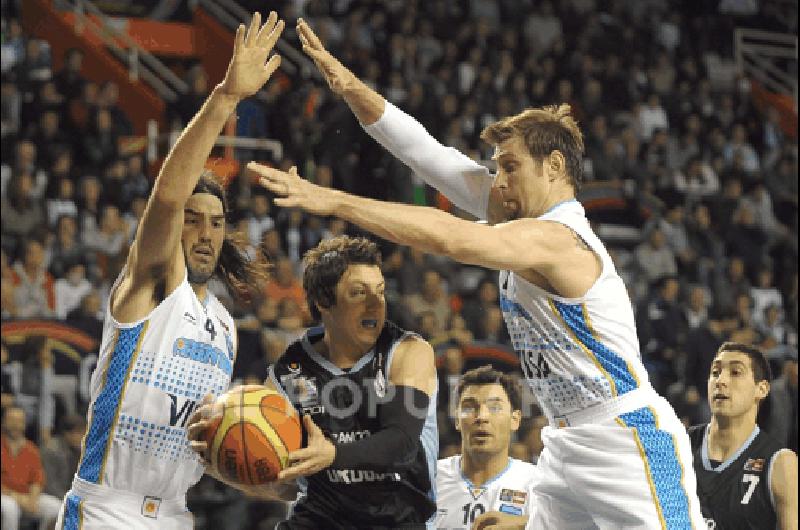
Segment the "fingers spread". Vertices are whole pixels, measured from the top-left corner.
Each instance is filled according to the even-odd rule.
[[[279,66],[281,62],[281,55],[273,55],[267,63],[264,68],[267,75],[270,77]]]
[[[253,16],[245,39],[245,43],[249,48],[255,44],[258,33],[260,26],[261,18],[261,14],[257,11]]]
[[[283,20],[279,20],[272,29],[268,32],[263,31],[263,35],[259,34],[258,45],[261,47],[269,49],[272,49],[280,36],[285,26],[285,22]]]
[[[237,29],[235,36],[234,45],[234,51],[240,50],[244,43],[245,37],[245,33],[246,29],[244,24],[240,24]]]

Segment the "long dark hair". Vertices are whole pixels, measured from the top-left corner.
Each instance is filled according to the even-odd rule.
[[[251,259],[246,249],[248,243],[246,235],[239,232],[226,230],[214,276],[223,282],[229,291],[235,298],[245,301],[249,300],[252,292],[258,290],[259,284],[266,280],[270,266],[268,258],[259,246],[255,258]],[[211,170],[205,170],[191,194],[206,193],[216,196],[222,204],[224,213],[227,219],[229,212],[227,197],[223,186],[219,178]]]

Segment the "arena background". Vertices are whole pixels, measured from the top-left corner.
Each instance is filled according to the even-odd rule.
[[[293,165],[315,182],[376,198],[432,205],[463,215],[364,134],[344,103],[334,98],[300,50],[293,23],[300,15],[310,22],[333,54],[382,94],[421,121],[436,138],[491,166],[489,148],[477,138],[484,125],[529,106],[569,101],[585,133],[585,183],[580,196],[598,233],[609,247],[635,305],[643,358],[656,388],[668,397],[686,424],[706,421],[705,382],[712,354],[724,339],[755,343],[768,352],[777,381],[760,424],[797,452],[797,1],[785,0],[584,0],[356,1],[148,0],[2,0],[2,404],[19,403],[28,411],[29,437],[40,446],[48,479],[45,491],[63,497],[79,456],[61,434],[86,412],[89,376],[95,364],[107,291],[121,267],[158,167],[172,142],[222,76],[232,48],[233,28],[255,10],[276,10],[288,24],[277,50],[284,57],[281,69],[258,95],[242,102],[218,142],[208,166],[225,177],[235,210],[229,225],[246,233],[253,249],[266,248],[275,265],[273,277],[246,307],[231,305],[240,330],[239,358],[233,371],[236,382],[262,382],[270,363],[311,322],[299,281],[301,255],[323,238],[357,231],[342,222],[274,208],[266,195],[251,187],[241,168],[252,159],[286,168]],[[496,274],[382,242],[390,317],[425,336],[435,346],[440,370],[440,436],[442,456],[459,450],[449,411],[451,382],[466,369],[490,362],[512,374],[519,371],[497,304]],[[252,501],[206,477],[188,493],[197,528],[271,528],[286,506]],[[536,462],[544,419],[528,395],[525,422],[512,449],[515,456]]]

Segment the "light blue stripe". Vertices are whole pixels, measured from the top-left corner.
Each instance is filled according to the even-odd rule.
[[[63,519],[63,530],[80,530],[80,505],[81,499],[79,496],[72,494],[68,494],[65,503],[65,507]]]
[[[92,407],[91,423],[86,438],[85,450],[78,471],[78,475],[81,479],[94,483],[98,483],[108,441],[117,410],[120,405],[120,398],[126,382],[125,379],[140,335],[146,323],[142,323],[132,328],[119,329],[117,341],[110,359],[105,378],[105,384]]]
[[[602,367],[607,372],[614,382],[618,397],[637,388],[637,382],[628,368],[626,361],[595,338],[590,329],[585,319],[582,305],[576,304],[566,304],[553,300],[554,304],[563,320],[580,342],[592,352]]]
[[[692,528],[689,512],[689,505],[685,490],[681,482],[683,473],[671,434],[656,428],[656,420],[651,410],[647,408],[641,408],[634,411],[620,415],[620,419],[629,427],[637,429],[650,470],[651,478],[656,491],[657,501],[660,505],[667,529],[683,529]]]

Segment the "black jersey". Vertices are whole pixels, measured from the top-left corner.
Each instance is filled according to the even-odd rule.
[[[387,469],[340,469],[328,468],[299,481],[300,493],[288,520],[278,528],[323,528],[328,529],[424,527],[425,523],[435,512],[434,477],[438,447],[438,434],[436,422],[436,395],[431,397],[427,418],[412,461]],[[377,411],[386,392],[394,349],[410,333],[387,321],[378,338],[375,347],[348,370],[342,370],[315,351],[312,345],[323,338],[324,327],[312,328],[299,340],[291,344],[270,370],[270,380],[284,392],[300,414],[309,414],[329,439],[339,443],[351,443],[367,437],[381,429]]]
[[[777,520],[770,489],[771,468],[775,455],[781,450],[781,446],[756,426],[752,434],[736,453],[727,460],[714,467],[708,456],[707,443],[708,424],[693,427],[689,429],[700,503],[703,515],[710,529],[776,529]]]

